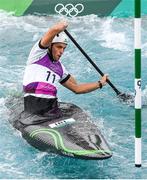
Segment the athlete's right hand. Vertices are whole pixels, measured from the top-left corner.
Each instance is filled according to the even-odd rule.
[[[66,29],[68,25],[67,21],[63,20],[59,22],[53,26],[54,29],[61,32],[65,30]]]
[[[101,78],[100,82],[102,83],[102,86],[106,85],[108,77],[108,74],[103,74],[105,75]]]

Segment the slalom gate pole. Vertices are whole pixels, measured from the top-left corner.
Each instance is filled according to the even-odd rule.
[[[135,57],[135,166],[137,167],[141,167],[142,156],[141,139],[141,102],[141,0],[134,0],[135,6],[135,10],[134,27],[134,39]]]

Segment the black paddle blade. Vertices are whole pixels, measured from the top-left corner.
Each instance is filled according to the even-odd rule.
[[[121,101],[129,103],[133,103],[134,102],[134,98],[136,98],[132,95],[123,93],[121,93],[117,96],[119,97]]]

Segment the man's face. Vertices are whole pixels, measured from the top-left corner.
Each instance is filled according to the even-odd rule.
[[[52,54],[55,61],[58,61],[62,55],[67,45],[63,43],[54,43],[52,47]]]

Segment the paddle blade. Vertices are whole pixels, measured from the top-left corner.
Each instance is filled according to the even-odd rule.
[[[134,98],[136,98],[132,95],[123,93],[121,93],[117,96],[119,97],[121,101],[126,102],[130,104],[130,103],[134,103]]]

